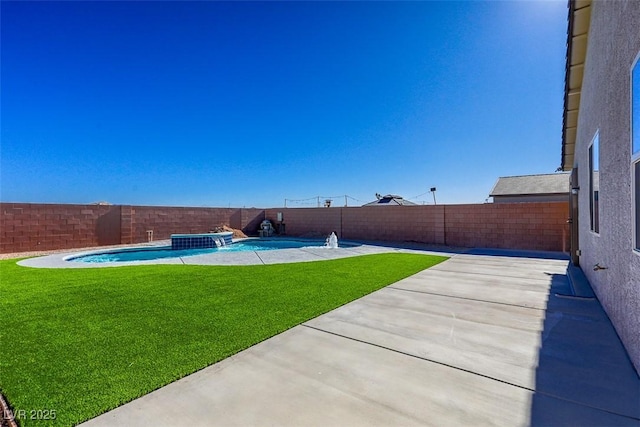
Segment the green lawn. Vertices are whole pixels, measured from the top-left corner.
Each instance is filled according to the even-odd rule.
[[[229,356],[298,324],[443,261],[444,257],[396,253],[372,255],[328,261],[291,264],[248,266],[208,266],[162,265],[92,269],[36,269],[17,266],[15,260],[0,261],[0,390],[15,410],[55,410],[56,422],[68,426],[91,418]],[[22,420],[23,425],[46,423]]]

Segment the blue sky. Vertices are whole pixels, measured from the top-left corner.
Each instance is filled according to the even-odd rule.
[[[350,206],[374,200],[374,193],[395,193],[410,199],[437,186],[437,203],[483,203],[499,176],[554,172],[560,161],[567,8],[563,1],[339,2],[1,2],[1,96],[0,201],[68,203],[107,201],[115,204],[256,207],[277,207],[287,199],[348,195]],[[433,203],[432,195],[426,193],[413,201]],[[308,202],[289,202],[288,206],[308,206]]]

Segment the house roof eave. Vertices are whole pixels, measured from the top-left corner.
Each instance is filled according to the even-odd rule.
[[[591,0],[568,0],[568,23],[565,80],[561,159],[560,170],[568,171],[573,169],[579,110],[587,48],[591,14]]]

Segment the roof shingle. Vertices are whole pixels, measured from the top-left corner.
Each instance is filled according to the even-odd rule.
[[[570,172],[562,172],[558,173],[534,175],[499,177],[489,196],[526,195],[553,194],[559,194],[568,193],[570,188],[569,178]]]

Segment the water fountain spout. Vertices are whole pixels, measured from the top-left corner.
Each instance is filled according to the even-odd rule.
[[[336,234],[334,233],[336,232],[332,232],[328,237],[326,240],[325,246],[329,248],[338,248],[338,239]]]

